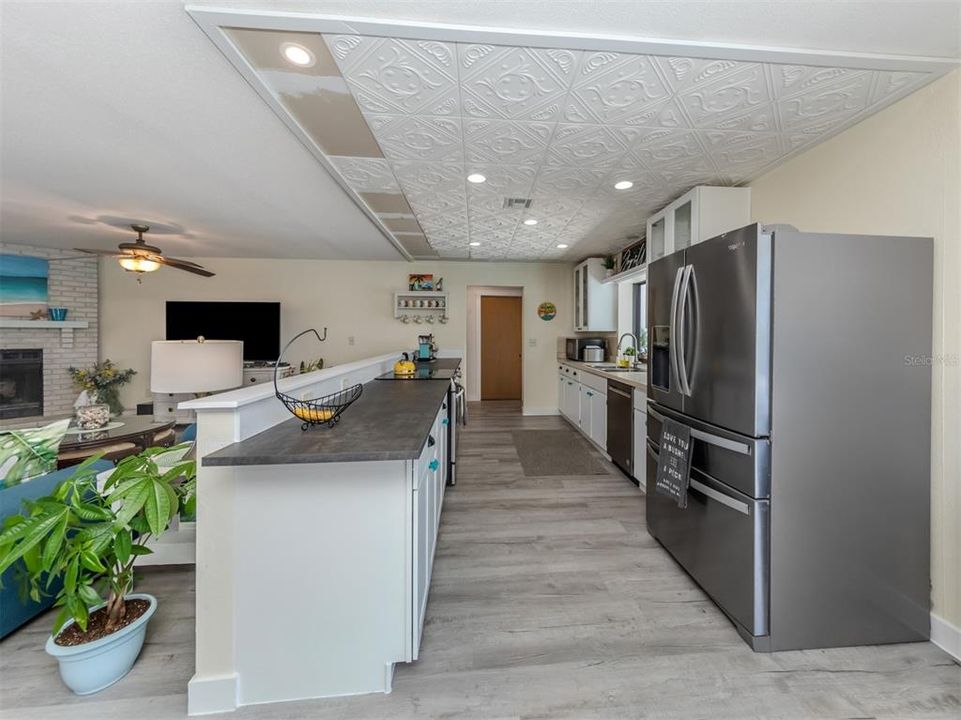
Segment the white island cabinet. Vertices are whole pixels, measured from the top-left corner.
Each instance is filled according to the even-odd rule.
[[[365,382],[363,395],[344,413],[336,427],[317,426],[303,430],[273,395],[273,388],[252,387],[189,402],[198,415],[198,466],[196,670],[188,688],[188,713],[194,715],[228,711],[244,705],[390,691],[394,664],[418,659],[448,470],[448,381],[388,382],[371,380],[389,370],[398,353],[281,381],[281,389],[292,395],[317,397],[356,382]]]

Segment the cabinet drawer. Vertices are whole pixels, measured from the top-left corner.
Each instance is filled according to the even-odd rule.
[[[581,384],[587,386],[597,393],[606,395],[607,391],[607,379],[589,372],[582,372],[580,379]]]

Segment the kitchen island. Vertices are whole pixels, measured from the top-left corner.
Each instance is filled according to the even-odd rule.
[[[273,388],[248,388],[184,404],[198,411],[197,642],[196,672],[188,687],[189,714],[220,712],[250,704],[389,691],[395,663],[417,660],[437,532],[446,484],[449,452],[450,380],[379,381],[373,378],[391,369],[396,353],[280,382],[283,391],[296,397],[315,397],[362,381],[363,393],[334,427],[318,426],[304,430],[273,395]],[[459,358],[441,358],[435,366],[448,369],[459,367]]]

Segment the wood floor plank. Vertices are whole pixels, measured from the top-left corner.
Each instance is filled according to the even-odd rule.
[[[470,424],[460,437],[458,485],[447,491],[419,662],[397,667],[392,694],[247,707],[221,717],[239,720],[358,720],[370,718],[471,718],[525,720],[646,718],[672,720],[692,718],[790,720],[861,718],[961,719],[961,668],[930,643],[763,654],[752,653],[726,618],[645,530],[643,494],[606,460],[606,475],[525,477],[510,432],[524,428],[574,431],[560,417],[523,417],[516,402],[470,404]],[[193,569],[149,568],[141,573],[138,588],[156,595],[161,601],[142,654],[128,678],[89,699],[72,696],[58,680],[55,663],[42,649],[52,618],[47,614],[0,643],[0,717],[21,720],[166,720],[186,716],[186,683],[193,672]]]

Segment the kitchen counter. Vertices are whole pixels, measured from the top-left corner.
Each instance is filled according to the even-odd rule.
[[[320,396],[363,382],[363,393],[334,427],[316,426],[304,430],[268,387],[253,387],[205,398],[197,409],[198,499],[195,646],[195,672],[188,685],[188,715],[229,712],[241,706],[391,691],[395,665],[419,659],[438,530],[457,444],[446,401],[450,380],[376,380],[391,370],[400,352],[368,358],[286,379],[279,386],[293,397]],[[433,367],[450,370],[461,365],[459,357],[440,358]],[[263,613],[279,597],[283,598],[283,612]]]
[[[606,379],[611,379],[646,391],[647,385],[647,373],[646,369],[633,372],[609,372],[599,368],[590,367],[595,363],[589,363],[558,358],[558,363],[574,368],[578,370],[602,377]]]
[[[278,465],[284,464],[411,460],[419,456],[436,414],[448,391],[449,380],[372,381],[365,383],[362,396],[348,408],[334,427],[318,426],[301,431],[302,421],[294,417],[242,441],[227,446],[202,458],[203,466]],[[434,366],[438,369],[455,369],[461,364],[460,358],[438,358]]]

